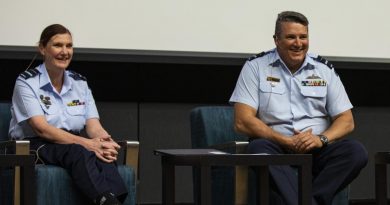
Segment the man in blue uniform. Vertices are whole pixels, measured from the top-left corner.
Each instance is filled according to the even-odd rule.
[[[304,15],[296,12],[287,11],[279,14],[276,22],[274,40],[276,48],[249,58],[242,70],[235,88],[229,102],[234,103],[235,115],[235,130],[251,137],[248,149],[250,153],[289,154],[300,153],[310,153],[313,157],[313,204],[327,205],[332,203],[332,199],[336,193],[346,187],[360,172],[367,162],[367,152],[362,144],[354,140],[343,138],[355,128],[351,110],[352,106],[341,81],[332,65],[321,56],[308,54],[309,43],[308,20]],[[271,166],[270,173],[273,181],[285,204],[297,204],[298,189],[296,176],[292,168],[288,166]]]

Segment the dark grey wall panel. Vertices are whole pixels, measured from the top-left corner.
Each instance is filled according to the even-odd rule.
[[[374,160],[374,156],[376,152],[381,151],[390,151],[390,125],[389,127],[390,119],[390,107],[358,107],[353,109],[353,112],[355,120],[355,130],[349,137],[357,139],[364,144],[369,153],[369,162],[366,167],[361,173],[357,179],[351,184],[350,197],[353,199],[373,199],[375,195]],[[388,174],[390,174],[390,170],[388,170]],[[390,195],[390,189],[389,192]]]
[[[138,140],[138,108],[137,103],[133,103],[109,102],[97,102],[97,106],[99,113],[101,122],[103,126],[115,140]]]
[[[139,188],[140,194],[140,202],[145,203],[161,203],[161,164],[160,157],[154,156],[153,151],[157,149],[191,148],[189,114],[191,109],[197,105],[193,104],[178,104],[172,103],[168,104],[164,103],[142,103],[140,106],[140,144],[141,148],[140,169],[140,176],[141,180]],[[192,202],[192,173],[190,168],[186,167],[177,168],[176,178],[177,202]]]

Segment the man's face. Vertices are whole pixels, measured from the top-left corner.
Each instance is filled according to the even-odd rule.
[[[290,22],[282,22],[281,25],[281,31],[280,35],[275,37],[275,42],[277,50],[281,58],[288,68],[293,72],[300,68],[305,59],[305,57],[309,47],[308,31],[308,27],[298,23]]]

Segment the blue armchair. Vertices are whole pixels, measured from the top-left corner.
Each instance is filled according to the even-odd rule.
[[[238,134],[234,131],[233,125],[234,117],[234,109],[230,106],[206,106],[193,109],[190,114],[192,148],[203,148],[210,147],[233,153],[245,153],[248,138]],[[256,188],[255,179],[256,175],[254,170],[239,166],[234,168],[220,167],[216,167],[212,169],[212,204],[256,204]],[[348,205],[349,189],[347,188],[338,193],[333,200],[333,205]],[[194,168],[194,198],[195,204],[199,204],[198,194],[200,187],[198,183],[200,178],[198,171]],[[271,204],[276,204],[279,200],[276,194],[271,190],[270,196]]]
[[[235,133],[233,126],[233,110],[231,107],[213,106],[208,107],[199,107],[192,110],[190,114],[191,136],[192,148],[205,148],[210,147],[215,148],[232,153],[244,153],[247,145],[247,137]],[[235,167],[212,167],[212,204],[238,204],[245,204],[247,195],[247,171],[246,167],[239,166]],[[198,193],[200,193],[199,176],[198,170],[193,168],[194,198],[195,204],[199,204],[199,198]]]
[[[65,169],[57,166],[37,164],[35,168],[36,198],[36,205],[63,205],[67,204],[78,205],[83,205],[91,203],[80,193],[74,185],[69,175]],[[123,149],[123,154],[120,155],[120,161],[124,163],[118,166],[119,172],[125,182],[129,193],[124,203],[127,205],[134,205],[136,202],[136,195],[137,175],[138,161],[139,143],[135,141],[118,142]],[[29,154],[29,141],[16,141],[8,139],[8,129],[11,116],[10,111],[11,103],[0,103],[0,149],[4,153],[9,146],[15,153],[24,155]],[[18,187],[19,175],[17,169],[11,168],[7,170],[2,170],[0,178],[0,205],[4,205],[19,204],[20,197],[19,186]]]

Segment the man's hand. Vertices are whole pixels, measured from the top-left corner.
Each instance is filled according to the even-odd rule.
[[[302,132],[294,130],[295,134],[293,137],[292,135],[293,145],[291,148],[291,149],[293,152],[301,154],[306,153],[316,148],[318,148],[322,147],[322,143],[318,137],[312,133],[312,129],[307,130]]]

